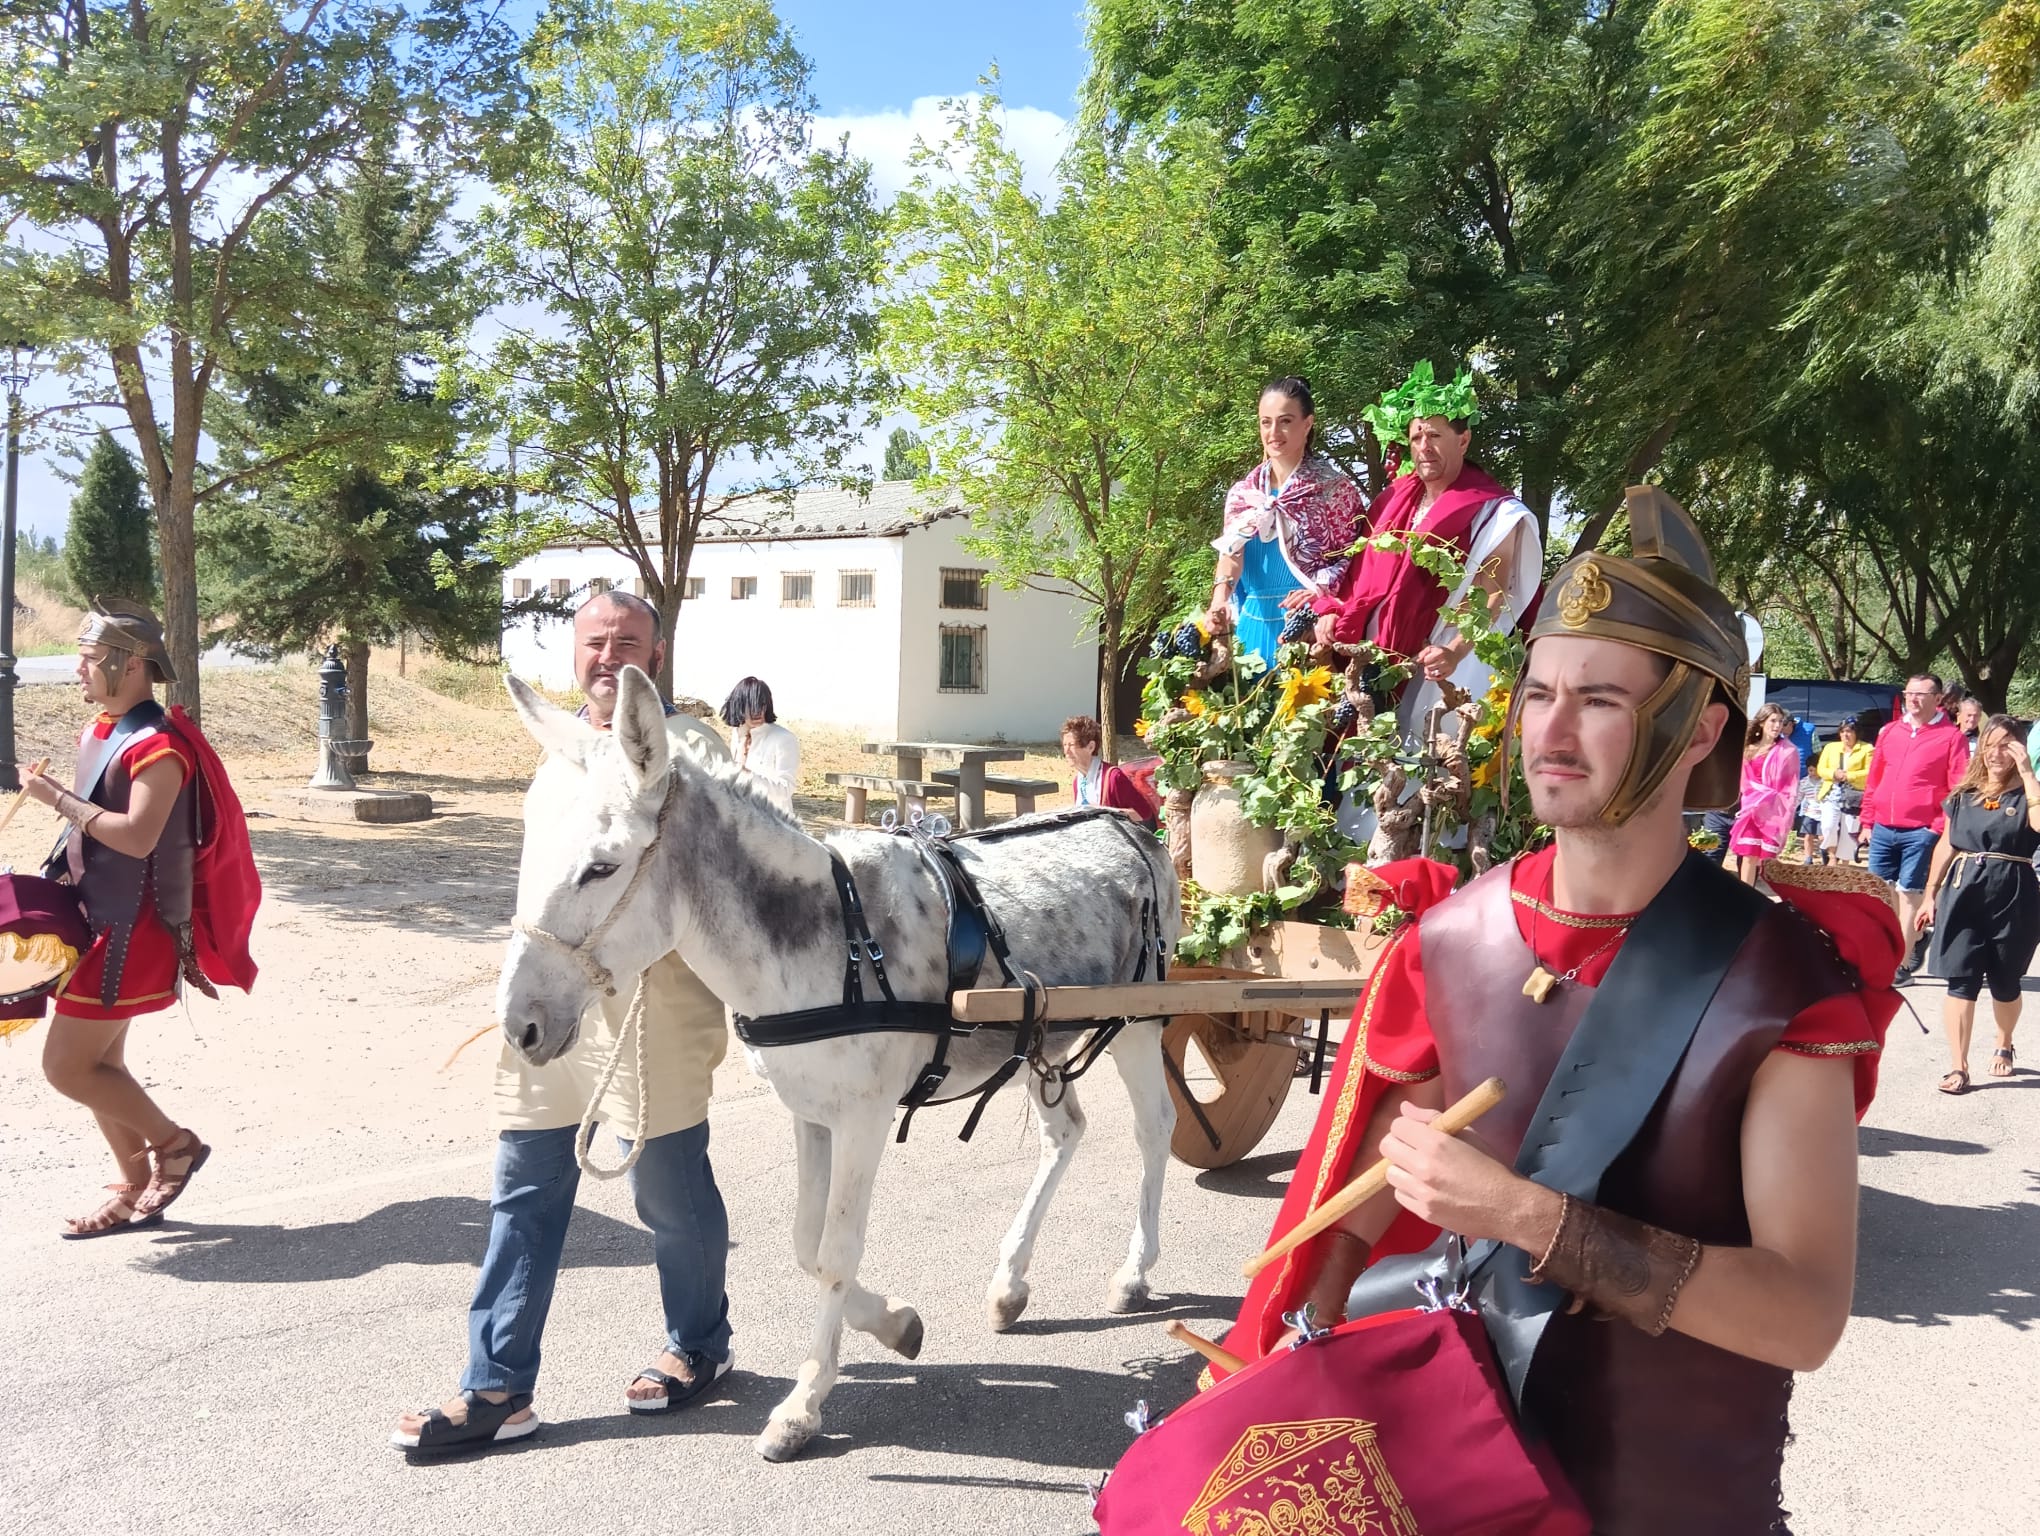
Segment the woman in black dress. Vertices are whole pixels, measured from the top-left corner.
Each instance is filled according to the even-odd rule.
[[[2040,845],[2040,787],[2028,758],[2025,725],[1999,714],[1987,722],[1965,778],[1945,803],[1947,823],[1933,856],[1918,925],[1934,927],[1936,957],[1933,969],[1948,980],[1944,1018],[1953,1064],[1938,1086],[1944,1093],[1959,1094],[1969,1089],[1968,1055],[1976,1002],[1986,982],[1992,998],[1997,1034],[1990,1075],[2009,1078],[2014,1070],[2013,1032],[2020,1013],[2022,981],[2040,944],[2040,884],[2032,861]]]

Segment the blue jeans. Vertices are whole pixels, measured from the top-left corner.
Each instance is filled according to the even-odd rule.
[[[1900,828],[1878,825],[1871,830],[1867,861],[1868,872],[1893,884],[1902,892],[1919,895],[1925,891],[1932,855],[1940,835],[1930,828]]]
[[[580,1175],[574,1156],[575,1127],[501,1132],[495,1166],[490,1235],[470,1309],[470,1358],[462,1390],[533,1391],[540,1365],[540,1338],[552,1299]],[[694,1350],[717,1364],[729,1356],[731,1334],[725,1288],[729,1220],[708,1159],[709,1128],[706,1120],[688,1129],[649,1139],[629,1179],[638,1214],[652,1232],[667,1338],[676,1355]]]

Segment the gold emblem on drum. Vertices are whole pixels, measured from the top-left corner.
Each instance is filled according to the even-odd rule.
[[[1596,562],[1586,561],[1578,567],[1560,590],[1558,600],[1560,621],[1568,628],[1577,629],[1584,627],[1594,615],[1606,609],[1612,601],[1612,591]]]
[[[1378,1450],[1375,1424],[1354,1417],[1254,1425],[1247,1429],[1215,1469],[1181,1523],[1190,1536],[1395,1536],[1422,1536]]]

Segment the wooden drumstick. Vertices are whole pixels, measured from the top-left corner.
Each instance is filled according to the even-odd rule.
[[[1385,1157],[1340,1189],[1288,1233],[1244,1266],[1244,1274],[1250,1278],[1306,1241],[1329,1228],[1387,1187],[1390,1164]],[[1457,1135],[1502,1100],[1507,1090],[1502,1079],[1491,1077],[1475,1087],[1431,1122],[1434,1128],[1448,1135]]]
[[[1190,1348],[1211,1363],[1230,1374],[1240,1372],[1245,1366],[1246,1362],[1223,1347],[1194,1332],[1179,1320],[1171,1320],[1165,1324],[1165,1332],[1172,1338]]]
[[[45,757],[32,765],[23,777],[23,788],[18,790],[4,813],[0,815],[0,830],[4,830],[14,817],[27,797],[26,786],[27,781],[42,773],[47,767],[49,759]]]

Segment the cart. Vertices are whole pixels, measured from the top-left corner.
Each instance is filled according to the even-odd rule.
[[[1163,1052],[1178,1119],[1170,1147],[1178,1160],[1205,1170],[1230,1166],[1252,1153],[1279,1114],[1296,1078],[1307,1073],[1313,1093],[1320,1091],[1335,1037],[1334,1021],[1350,1018],[1384,942],[1365,929],[1347,930],[1288,920],[1259,931],[1217,966],[1175,966],[1166,981],[1097,986],[1057,986],[1036,992],[1038,1018],[1067,1022],[1147,1017],[1164,1017]],[[1026,995],[1020,988],[959,991],[952,1000],[953,1017],[973,1025],[1018,1022]],[[1193,1045],[1202,1069],[1189,1059]]]

